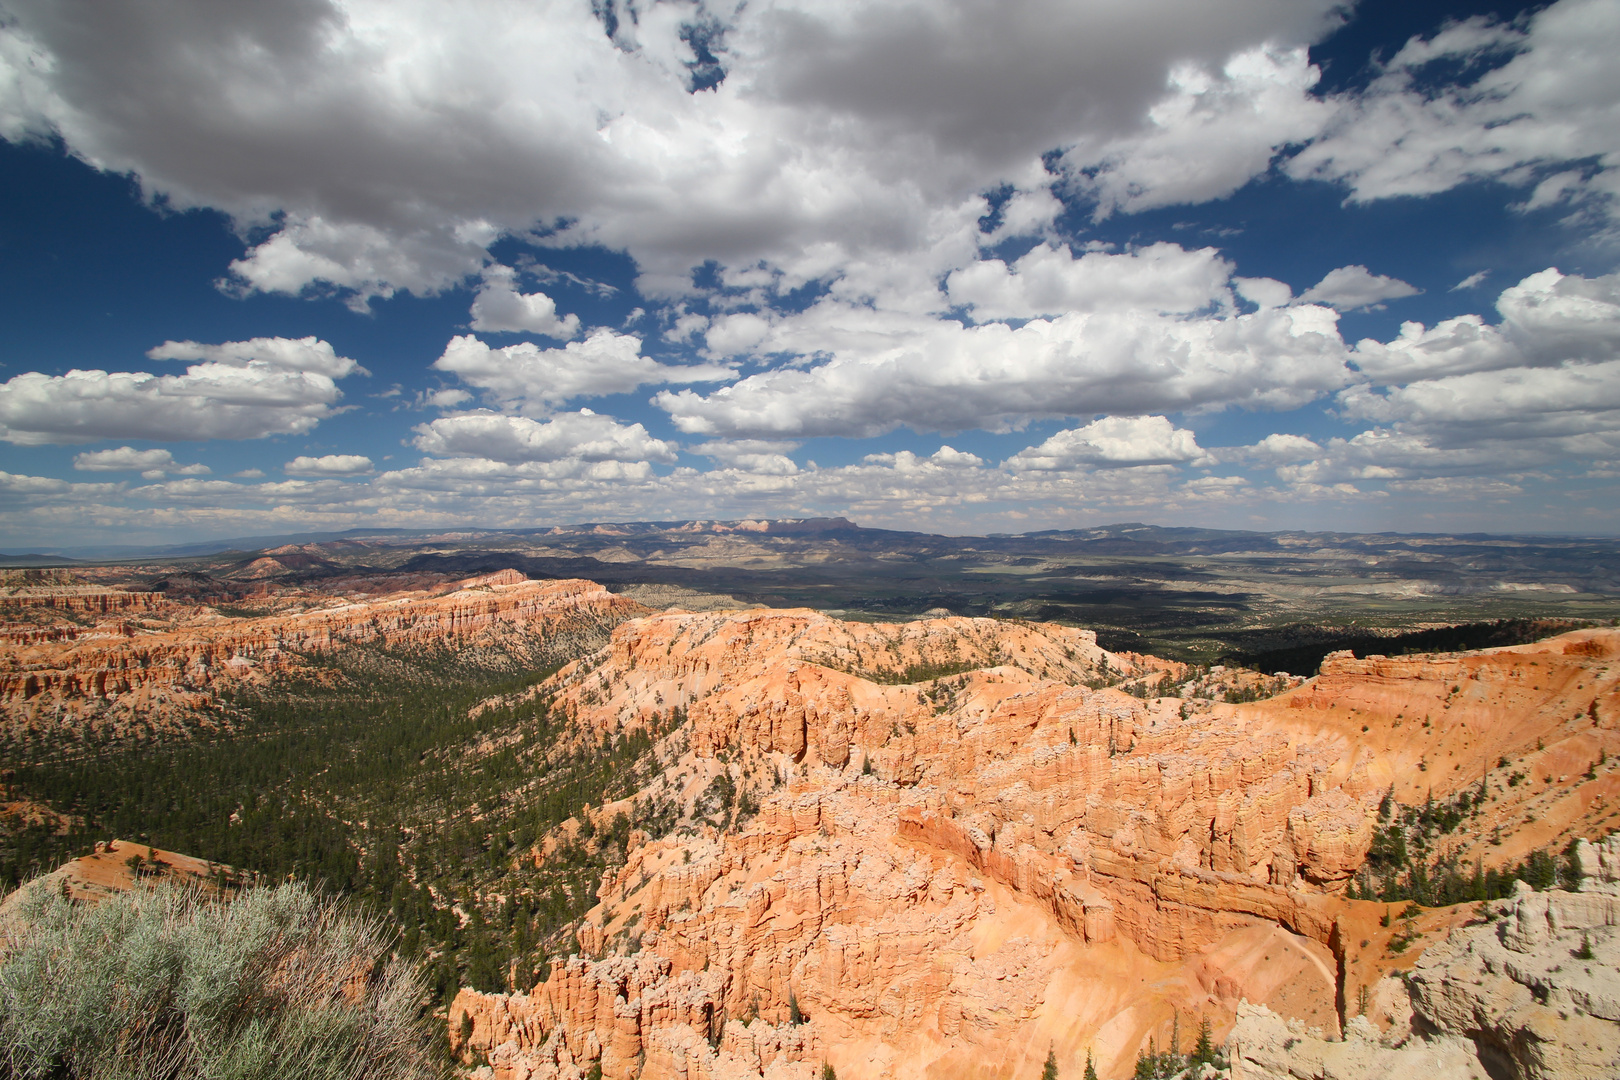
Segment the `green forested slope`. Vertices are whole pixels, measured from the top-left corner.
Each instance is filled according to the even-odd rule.
[[[13,795],[36,799],[75,819],[65,835],[37,825],[0,838],[0,884],[7,888],[89,850],[97,839],[130,839],[220,862],[276,880],[290,875],[347,895],[398,920],[404,952],[428,961],[439,994],[464,983],[485,989],[530,985],[548,946],[567,950],[558,930],[590,906],[604,867],[623,859],[623,845],[634,824],[661,833],[673,822],[650,807],[552,855],[540,869],[527,854],[538,837],[582,808],[633,792],[652,768],[652,739],[644,734],[600,746],[563,741],[541,698],[473,710],[491,696],[513,697],[550,672],[509,673],[461,666],[449,649],[386,652],[361,647],[311,658],[308,677],[280,682],[229,703],[241,721],[240,734],[217,740],[132,747],[73,745],[36,751],[8,769]]]

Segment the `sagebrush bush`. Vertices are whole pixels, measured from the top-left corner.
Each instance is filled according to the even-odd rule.
[[[134,890],[94,906],[74,904],[51,889],[39,888],[22,898],[16,921],[0,930],[0,1077],[135,1080],[195,1077],[210,1080],[373,1080],[415,1080],[439,1075],[420,1008],[424,991],[415,973],[389,954],[381,924],[354,916],[300,884],[248,890],[228,901],[211,900],[194,889],[166,886]]]

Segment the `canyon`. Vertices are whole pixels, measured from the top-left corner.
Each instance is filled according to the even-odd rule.
[[[1255,669],[1313,675],[1322,656],[1336,647],[1389,653],[1513,644],[1497,637],[1403,648],[1401,633],[1490,620],[1613,619],[1620,590],[1620,544],[1590,537],[1233,531],[1123,523],[1092,528],[974,537],[868,528],[840,518],[598,522],[519,529],[382,530],[229,540],[147,552],[127,548],[92,556],[127,560],[114,566],[80,564],[28,572],[183,597],[255,601],[277,591],[353,590],[368,583],[415,577],[440,582],[513,568],[536,578],[584,578],[621,593],[653,585],[740,599],[733,606],[806,607],[878,620],[907,620],[930,612],[1055,621],[1096,629],[1106,645],[1208,664],[1230,656]]]
[[[1457,841],[1471,851],[1504,834],[1492,860],[1610,820],[1620,784],[1606,758],[1620,749],[1620,632],[1586,629],[1532,645],[1447,656],[1330,658],[1319,676],[1267,700],[1234,705],[1170,696],[1184,671],[1172,663],[1102,651],[1087,630],[956,617],[890,625],[841,622],[808,610],[658,613],[619,624],[604,650],[564,668],[535,691],[587,741],[655,731],[665,767],[635,798],[681,804],[685,826],[662,838],[636,837],[625,864],[606,877],[568,955],[525,994],[460,993],[448,1016],[455,1049],[502,1080],[573,1078],[600,1064],[602,1077],[813,1076],[825,1062],[850,1076],[1020,1076],[1054,1053],[1061,1071],[1078,1075],[1089,1055],[1103,1076],[1126,1076],[1139,1052],[1207,1019],[1224,1035],[1244,1002],[1263,1004],[1324,1038],[1341,1038],[1361,1002],[1472,916],[1470,905],[1430,911],[1409,930],[1384,925],[1392,905],[1348,898],[1347,886],[1367,858],[1385,798],[1410,805],[1483,786],[1491,793]],[[713,812],[717,788],[749,812]],[[1534,782],[1507,784],[1510,757]],[[622,804],[592,811],[605,822]],[[1149,683],[1146,698],[1120,689]]]
[[[366,674],[406,656],[428,669],[510,672],[519,677],[469,712],[496,719],[454,754],[420,755],[425,775],[504,754],[522,771],[505,782],[517,808],[579,762],[620,762],[602,800],[488,858],[506,869],[469,895],[415,882],[466,924],[517,899],[500,881],[602,865],[584,915],[506,974],[510,993],[452,985],[443,1021],[461,1068],[495,1080],[814,1078],[822,1075],[991,1080],[1037,1074],[1050,1054],[1064,1076],[1126,1077],[1144,1050],[1187,1047],[1203,1021],[1229,1046],[1233,1076],[1370,1076],[1417,1062],[1438,1077],[1603,1075],[1619,1014],[1609,1004],[1620,846],[1602,840],[1620,825],[1620,630],[1598,626],[1506,648],[1407,656],[1330,654],[1313,678],[1200,666],[1102,647],[1095,632],[1055,623],[935,614],[899,623],[845,619],[807,608],[744,607],[729,598],[660,584],[612,592],[585,579],[530,580],[511,568],[457,578],[425,570],[296,581],[276,576],[304,556],[289,549],[248,563],[229,593],[202,579],[145,589],[92,579],[12,581],[1,590],[0,733],[16,747],[231,739],[244,697],[345,678],[363,691]],[[1583,889],[1421,909],[1371,899],[1369,869],[1404,813],[1440,808],[1455,815],[1419,860],[1493,871],[1571,843],[1589,874]],[[115,840],[50,880],[89,899],[145,880],[128,858],[149,848]],[[1592,985],[1522,960],[1551,943],[1594,955]],[[487,800],[467,810],[469,829],[513,836]],[[163,864],[215,877],[228,868],[159,851]],[[15,794],[18,819],[63,813]]]

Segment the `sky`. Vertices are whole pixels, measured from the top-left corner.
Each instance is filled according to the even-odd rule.
[[[1561,0],[1547,5],[1305,0],[464,0],[0,0],[0,551],[22,551],[365,528],[532,528],[577,522],[846,516],[863,525],[958,534],[1011,533],[1128,521],[1263,530],[1620,534],[1620,0]]]

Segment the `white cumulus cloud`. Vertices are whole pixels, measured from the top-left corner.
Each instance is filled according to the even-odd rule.
[[[296,294],[322,283],[348,291],[356,304],[400,290],[433,293],[480,273],[498,237],[535,235],[555,245],[603,244],[635,258],[648,296],[691,292],[693,267],[772,265],[785,283],[915,270],[948,237],[970,256],[984,191],[1011,180],[1032,198],[1013,215],[1034,229],[1053,208],[1039,197],[1040,154],[1078,143],[1107,150],[1143,127],[1178,134],[1135,171],[1121,167],[1108,197],[1130,201],[1139,185],[1188,197],[1228,185],[1251,164],[1201,166],[1220,178],[1201,182],[1186,171],[1216,140],[1196,134],[1201,110],[1231,114],[1308,77],[1298,50],[1333,26],[1339,5],[1328,0],[1143,0],[1125,7],[1036,0],[1012,8],[985,0],[924,0],[901,7],[879,0],[635,4],[610,38],[592,4],[563,0],[518,5],[472,0],[451,11],[425,0],[304,0],[223,8],[196,0],[119,7],[79,0],[13,0],[0,39],[0,132],[9,138],[58,135],[72,152],[98,167],[131,174],[176,206],[217,206],[243,225],[277,229],[230,268],[240,288]],[[691,93],[692,26],[717,29],[724,79],[712,89]],[[1299,123],[1268,106],[1246,146],[1297,138]],[[1173,68],[1188,117],[1161,102]],[[1207,91],[1185,72],[1218,72]]]
[[[479,412],[443,417],[417,427],[414,445],[428,454],[487,459],[506,463],[551,462],[569,459],[588,462],[616,461],[672,463],[677,458],[673,445],[650,435],[642,424],[625,425],[611,417],[585,410],[558,414],[542,422],[526,417]]]
[[[327,357],[329,347],[292,358],[284,351],[206,360],[188,366],[184,375],[73,369],[59,377],[30,371],[0,384],[0,439],[18,444],[82,443],[105,439],[197,440],[257,438],[272,434],[308,432],[330,414],[341,395],[330,372],[359,370],[353,361]],[[156,351],[171,355],[230,347],[169,343]]]
[[[799,466],[787,454],[799,446],[796,442],[746,439],[742,440],[714,440],[691,447],[692,452],[715,460],[725,466],[757,474],[790,475],[799,472]]]
[[[1214,454],[1223,462],[1232,461],[1251,462],[1268,465],[1286,464],[1315,459],[1323,453],[1323,447],[1310,438],[1294,434],[1275,432],[1249,446],[1219,448]]]
[[[373,486],[393,499],[406,492],[420,499],[426,496],[465,513],[466,507],[502,511],[483,502],[555,494],[567,496],[561,504],[577,515],[602,506],[602,500],[633,498],[654,475],[647,461],[587,460],[577,457],[564,457],[553,460],[509,462],[477,457],[460,457],[446,459],[424,459],[413,467],[391,471],[379,476]]]
[[[1429,328],[1409,322],[1394,342],[1363,341],[1356,346],[1355,361],[1367,379],[1337,394],[1342,415],[1380,425],[1349,440],[1332,441],[1318,460],[1280,470],[1279,475],[1302,483],[1335,480],[1408,480],[1542,468],[1568,460],[1608,461],[1620,456],[1620,275],[1586,278],[1549,269],[1529,276],[1501,293],[1497,305],[1503,322],[1492,326],[1476,315],[1459,316]]]
[[[311,336],[297,339],[281,338],[261,338],[210,345],[189,341],[168,341],[148,351],[147,358],[155,360],[197,361],[221,367],[314,374],[335,380],[355,373],[370,374],[353,359],[339,356],[328,342]]]
[[[166,449],[138,450],[127,445],[120,448],[79,453],[73,458],[73,466],[76,470],[89,471],[138,471],[156,469],[167,469],[175,465],[172,453]]]
[[[1038,418],[1108,413],[1137,414],[1230,405],[1267,408],[1294,408],[1352,380],[1333,311],[1305,305],[1235,316],[1179,319],[1137,312],[1074,314],[1035,320],[1015,329],[998,322],[970,328],[946,321],[923,324],[880,350],[833,350],[833,359],[814,367],[778,369],[756,374],[704,396],[689,390],[660,392],[655,400],[685,432],[730,437],[868,436],[906,425],[917,431],[1006,430]]]
[[[1425,378],[1528,366],[1543,366],[1571,361],[1598,361],[1620,356],[1620,273],[1586,279],[1550,268],[1527,277],[1501,293],[1496,305],[1503,322],[1494,326],[1475,314],[1452,317],[1431,328],[1416,322],[1403,323],[1399,336],[1388,343],[1367,339],[1356,344],[1354,360],[1359,368],[1377,383],[1404,383]]]
[[[648,383],[721,381],[736,376],[733,367],[712,364],[666,365],[641,354],[641,338],[601,328],[580,341],[545,350],[530,341],[494,349],[473,335],[455,336],[432,367],[483,391],[499,408],[542,414],[572,398],[599,396],[627,392]]]
[[[283,465],[283,471],[288,475],[300,477],[333,477],[365,475],[374,472],[374,465],[369,457],[349,454],[332,454],[319,456],[299,456]]]
[[[1277,476],[1288,484],[1307,488],[1359,483],[1368,484],[1371,491],[1391,482],[1405,483],[1446,478],[1473,477],[1515,468],[1534,468],[1545,464],[1551,459],[1545,447],[1491,444],[1453,447],[1442,445],[1423,435],[1377,427],[1350,438],[1331,438],[1310,457],[1277,464]]]
[[[1457,428],[1493,438],[1549,434],[1572,435],[1613,427],[1620,421],[1620,360],[1589,364],[1566,363],[1555,368],[1517,368],[1452,375],[1418,381],[1381,391],[1368,387],[1352,387],[1339,395],[1347,415],[1382,422],[1401,422],[1420,429]]]
[[[1562,274],[1553,267],[1528,277],[1503,291],[1496,304],[1507,329],[1532,361],[1559,362],[1570,359],[1600,360],[1620,356],[1620,272],[1592,278]]]
[[[1065,245],[1037,245],[1010,266],[1000,260],[983,260],[950,274],[946,287],[952,303],[971,307],[977,319],[1027,318],[1076,312],[1135,310],[1182,313],[1199,310],[1224,299],[1232,267],[1211,247],[1190,252],[1173,243],[1157,243],[1129,253],[1087,252],[1077,258]]]
[[[1475,18],[1450,25],[1428,38],[1413,38],[1387,62],[1366,92],[1335,99],[1336,115],[1321,138],[1286,162],[1287,171],[1294,176],[1346,182],[1354,200],[1433,194],[1471,181],[1496,180],[1519,186],[1536,185],[1525,208],[1587,200],[1611,212],[1620,179],[1620,75],[1612,59],[1620,47],[1620,8],[1610,0],[1561,0],[1532,15],[1523,27]],[[1484,71],[1474,79],[1433,85],[1433,72],[1447,73],[1460,67]],[[1558,165],[1591,161],[1592,167],[1571,171]]]
[[[767,319],[753,313],[741,312],[717,316],[709,323],[704,333],[705,343],[710,354],[718,356],[730,356],[751,351],[767,339],[771,332],[771,324]]]
[[[125,446],[113,449],[78,453],[73,460],[73,469],[83,471],[139,471],[144,479],[155,480],[172,473],[184,476],[207,475],[212,471],[208,466],[198,463],[181,465],[176,462],[168,449],[139,450]]]
[[[516,287],[516,273],[511,267],[497,264],[484,270],[483,283],[471,306],[471,329],[488,332],[530,332],[564,340],[576,337],[581,326],[577,315],[558,316],[554,299],[543,293],[520,293]]]
[[[1374,275],[1363,265],[1349,265],[1331,271],[1319,282],[1300,295],[1299,302],[1323,304],[1342,311],[1372,308],[1389,299],[1397,299],[1416,295],[1422,291],[1404,281],[1385,275]]]
[[[124,485],[108,483],[89,484],[73,483],[56,478],[41,477],[12,473],[0,470],[0,491],[20,497],[67,496],[82,498],[102,498],[119,492]]]
[[[1198,445],[1193,431],[1176,427],[1164,416],[1124,417],[1109,416],[1080,427],[1057,432],[1039,445],[1025,449],[1007,460],[1004,466],[1015,471],[1034,470],[1051,471],[1070,470],[1082,467],[1115,468],[1207,461],[1209,456]]]
[[[1095,218],[1184,203],[1198,203],[1227,196],[1268,170],[1275,155],[1287,145],[1303,143],[1316,136],[1333,115],[1333,107],[1309,93],[1321,75],[1308,61],[1306,48],[1268,44],[1233,54],[1217,72],[1200,63],[1179,63],[1169,74],[1169,92],[1150,109],[1142,129],[1110,139],[1081,139],[1063,158],[1075,187],[1096,200]]]

